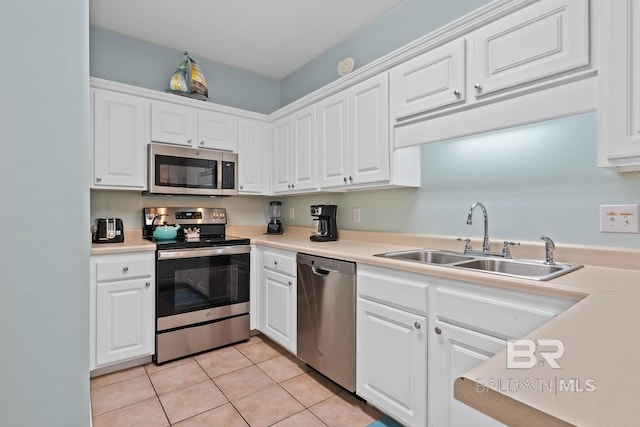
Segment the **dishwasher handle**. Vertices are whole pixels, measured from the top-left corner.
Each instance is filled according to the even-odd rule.
[[[331,270],[329,270],[317,267],[312,267],[312,271],[315,275],[324,276],[329,275],[331,272]]]

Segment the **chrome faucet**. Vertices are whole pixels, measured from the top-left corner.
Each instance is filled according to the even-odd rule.
[[[482,203],[478,201],[473,204],[470,208],[468,212],[467,225],[472,225],[472,215],[474,210],[478,205],[481,209],[483,214],[484,220],[484,233],[482,249],[482,253],[489,253],[490,249],[488,231],[488,217],[487,212],[485,207]]]
[[[541,236],[539,239],[545,243],[545,260],[544,264],[549,265],[555,265],[553,252],[555,249],[555,245],[552,239],[546,236]]]

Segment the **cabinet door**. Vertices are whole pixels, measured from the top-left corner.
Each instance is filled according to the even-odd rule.
[[[395,119],[399,120],[415,114],[431,111],[442,107],[465,101],[465,43],[465,38],[460,38],[423,54],[393,68],[390,74],[392,100],[395,109],[394,114]]]
[[[271,165],[272,173],[272,192],[277,193],[290,191],[291,185],[289,178],[289,172],[291,168],[292,158],[290,150],[291,144],[292,129],[290,117],[286,117],[276,122],[272,126],[272,143],[271,141],[272,151]]]
[[[412,314],[360,298],[357,299],[356,365],[357,393],[371,403],[402,423],[414,426],[427,426],[426,406],[427,398],[427,362],[426,355],[427,347],[426,340],[427,322],[425,317]]]
[[[238,146],[238,118],[224,114],[208,111],[198,111],[198,147],[204,148],[217,149],[237,152]]]
[[[472,33],[474,59],[471,77],[475,96],[480,96],[534,81],[584,66],[589,65],[589,0],[542,0],[507,16]]]
[[[455,399],[453,395],[454,381],[466,372],[492,356],[506,347],[506,341],[461,328],[442,322],[436,321],[435,329],[431,331],[429,361],[429,411],[430,425],[439,427],[456,426],[482,427],[487,426],[497,427],[503,424]]]
[[[189,146],[195,145],[197,116],[196,110],[179,105],[157,101],[153,101],[151,107],[151,141],[168,143]]]
[[[261,194],[265,186],[264,172],[268,167],[268,159],[264,157],[268,154],[268,149],[263,145],[266,144],[265,131],[265,123],[256,120],[244,119],[240,119],[238,127],[238,161],[239,193],[248,194]]]
[[[291,178],[292,190],[308,190],[317,188],[317,181],[316,168],[317,162],[316,123],[315,106],[311,106],[293,114],[292,119],[292,147],[293,161],[291,165]]]
[[[154,291],[151,278],[141,278],[141,279],[113,282],[97,283],[96,328],[96,362],[97,366],[128,359],[153,354],[154,350]]]
[[[600,47],[598,65],[599,101],[597,118],[598,122],[598,166],[614,168],[619,172],[640,171],[640,71],[640,9],[640,2],[635,0],[606,1],[604,32],[599,36],[604,40]]]
[[[261,307],[260,311],[263,321],[262,332],[281,345],[295,354],[297,350],[296,345],[296,329],[297,325],[296,312],[296,281],[293,277],[279,273],[264,268],[263,273]]]
[[[351,145],[350,158],[350,167],[351,173],[347,180],[354,184],[358,184],[389,180],[390,162],[390,150],[388,77],[386,73],[382,73],[350,88],[349,93],[350,115],[350,141]]]
[[[348,91],[344,91],[319,102],[317,106],[318,130],[319,186],[322,188],[342,186],[348,184],[349,170],[349,128]]]
[[[149,107],[149,101],[134,96],[99,90],[95,90],[93,103],[94,169],[94,177],[92,185],[94,188],[107,187],[141,190],[146,189],[146,145],[149,141],[148,123]]]

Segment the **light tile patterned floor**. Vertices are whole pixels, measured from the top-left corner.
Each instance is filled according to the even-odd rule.
[[[357,399],[347,392],[307,367],[297,359],[263,336],[258,334],[246,342],[158,366],[150,364],[91,379],[91,401],[94,427],[142,426],[147,427],[249,426],[306,427],[322,426],[351,427],[367,426],[384,415]]]

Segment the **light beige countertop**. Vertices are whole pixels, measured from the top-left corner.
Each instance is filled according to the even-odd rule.
[[[307,253],[457,280],[571,299],[579,302],[523,338],[561,340],[566,348],[558,369],[553,369],[547,364],[539,364],[530,369],[507,369],[506,349],[474,368],[456,381],[454,391],[456,398],[511,426],[549,426],[560,425],[597,426],[640,426],[640,407],[636,393],[640,381],[640,250],[581,246],[565,246],[556,242],[556,261],[583,264],[584,268],[546,282],[505,277],[491,274],[372,256],[378,253],[420,248],[432,248],[461,251],[461,244],[451,237],[348,231],[341,231],[340,240],[335,242],[311,242],[309,238],[310,228],[288,227],[284,235],[265,235],[263,226],[227,226],[227,234],[251,238],[252,243],[291,251]],[[136,251],[153,249],[153,243],[134,239],[128,242],[126,234],[124,244],[92,245],[92,254]],[[514,258],[543,260],[545,246],[539,242],[524,242],[511,250]],[[500,247],[500,241],[492,241],[493,248]],[[479,240],[473,240],[474,247],[480,246]]]

